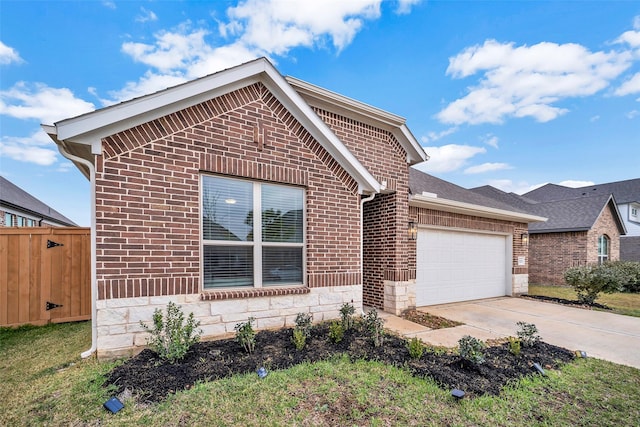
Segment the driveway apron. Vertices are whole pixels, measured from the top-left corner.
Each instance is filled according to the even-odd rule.
[[[520,321],[536,324],[539,334],[545,342],[572,350],[586,350],[588,357],[594,357],[634,367],[640,368],[640,318],[584,309],[520,298],[505,297],[501,298],[422,307],[417,308],[421,311],[465,323],[465,325],[453,328],[426,331],[410,334],[419,337],[424,341],[435,345],[456,346],[458,339],[465,335],[471,335],[483,340],[516,335],[517,327],[516,323]]]

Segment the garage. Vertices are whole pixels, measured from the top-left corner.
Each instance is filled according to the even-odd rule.
[[[511,255],[508,251],[507,236],[502,234],[492,234],[436,229],[419,229],[417,238],[416,305],[421,306],[502,296],[511,293],[511,280],[509,268],[511,267]]]

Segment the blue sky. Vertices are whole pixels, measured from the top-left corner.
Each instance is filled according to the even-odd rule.
[[[262,56],[268,57],[279,71],[405,117],[409,127],[431,158],[420,169],[467,188],[488,184],[520,194],[547,182],[569,185],[587,185],[640,177],[640,1],[501,2],[340,0],[312,1],[274,0],[217,1],[1,1],[0,6],[0,174],[81,225],[90,225],[89,183],[69,162],[62,158],[39,126],[161,89]]]

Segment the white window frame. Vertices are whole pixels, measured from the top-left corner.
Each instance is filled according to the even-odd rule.
[[[636,204],[630,204],[629,207],[629,221],[638,222],[640,222],[640,205]]]
[[[306,216],[307,196],[304,188],[297,186],[280,183],[265,182],[237,177],[208,174],[201,174],[200,181],[199,223],[200,245],[200,276],[203,290],[211,292],[237,289],[242,290],[257,288],[272,288],[297,286],[302,287],[306,286]],[[253,184],[253,210],[254,214],[253,225],[253,241],[204,240],[203,215],[202,211],[204,180],[208,177],[247,182]],[[267,185],[293,188],[302,190],[303,220],[302,243],[281,242],[262,242],[262,185]],[[232,246],[253,246],[253,286],[205,287],[204,272],[204,248],[207,245]],[[296,282],[263,286],[262,257],[262,247],[279,247],[298,247],[302,249],[302,282]],[[259,215],[255,216],[257,211]]]
[[[611,240],[607,234],[603,234],[598,237],[598,245],[597,249],[598,261],[598,265],[604,264],[605,262],[609,261],[611,248]],[[604,246],[602,240],[606,240],[606,253],[602,253],[601,250]]]

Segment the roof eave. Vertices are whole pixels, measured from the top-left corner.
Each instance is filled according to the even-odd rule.
[[[547,218],[529,214],[494,208],[462,202],[440,198],[430,197],[419,195],[413,195],[410,199],[410,206],[420,207],[442,211],[486,218],[526,223],[539,222],[545,222]]]

